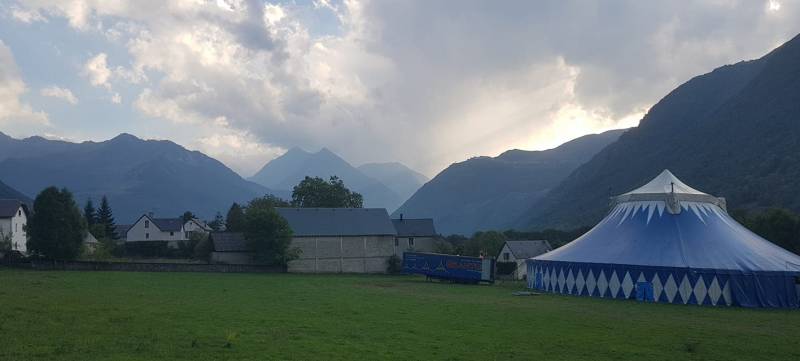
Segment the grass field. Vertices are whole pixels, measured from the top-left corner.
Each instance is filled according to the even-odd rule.
[[[0,269],[0,360],[52,359],[65,360],[140,360],[171,359],[200,360],[238,359],[245,360],[287,359],[306,360],[364,359],[434,360],[438,359],[509,360],[601,360],[605,359],[628,360],[796,360],[800,359],[800,311],[785,311],[666,305],[548,295],[528,297],[510,296],[520,285],[473,286],[429,283],[418,277],[160,273],[40,272]]]

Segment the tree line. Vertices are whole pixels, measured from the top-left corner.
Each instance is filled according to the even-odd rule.
[[[574,240],[588,231],[591,227],[581,227],[576,229],[566,231],[562,230],[549,229],[541,231],[519,231],[515,230],[497,231],[493,230],[487,231],[480,231],[475,233],[469,237],[461,235],[450,235],[441,239],[437,242],[435,252],[449,254],[457,254],[477,257],[481,256],[496,257],[499,253],[506,241],[515,240],[547,240],[554,249]]]
[[[98,243],[90,258],[100,259],[125,256],[125,247],[116,241],[123,235],[117,234],[114,216],[107,197],[102,197],[98,209],[90,198],[81,211],[72,193],[65,188],[49,187],[39,193],[34,201],[32,213],[26,227],[28,237],[27,248],[30,254],[47,258],[67,260],[88,256],[84,243],[88,232],[97,239]],[[310,207],[363,208],[363,197],[358,193],[349,190],[338,177],[332,176],[327,181],[317,177],[306,177],[293,189],[291,201],[268,195],[254,199],[245,205],[233,203],[225,217],[218,211],[213,220],[207,223],[212,230],[243,233],[259,262],[267,264],[284,264],[298,255],[289,248],[292,232],[287,222],[275,211],[276,207]],[[179,242],[178,247],[171,255],[206,259],[213,248],[208,238],[194,235],[188,240]],[[188,210],[181,217],[184,223],[197,217]]]
[[[499,231],[485,231],[477,232],[469,237],[461,235],[452,235],[442,238],[437,246],[436,253],[459,254],[471,256],[487,256],[496,257],[506,240],[547,240],[554,249],[570,242],[589,231],[592,227],[581,227],[571,230],[559,230],[551,229],[540,231],[526,232],[513,230]],[[767,240],[789,251],[800,255],[800,215],[790,210],[778,208],[768,208],[756,210],[734,210],[729,213],[733,218],[754,233]]]
[[[289,249],[292,231],[285,219],[280,216],[275,209],[279,207],[312,207],[363,208],[363,198],[360,194],[350,191],[339,178],[333,176],[327,181],[317,177],[307,177],[294,187],[291,201],[268,195],[254,199],[244,205],[233,203],[224,218],[219,211],[209,225],[214,231],[241,232],[261,263],[284,264],[296,256],[296,251]],[[42,191],[34,201],[34,212],[27,224],[28,242],[27,247],[30,253],[56,259],[75,259],[83,254],[82,244],[88,231],[99,241],[97,252],[101,258],[119,254],[114,216],[107,197],[102,197],[99,208],[95,208],[92,199],[88,200],[82,211],[76,205],[72,193],[65,189],[51,187]],[[436,244],[435,252],[476,256],[497,256],[506,240],[547,240],[555,248],[570,242],[588,231],[591,227],[583,227],[572,230],[548,230],[533,232],[524,232],[512,230],[475,232],[472,236],[453,235],[441,238]],[[796,254],[800,254],[800,215],[785,209],[765,209],[754,211],[735,210],[730,213],[736,220],[755,233]],[[207,238],[194,238],[179,246],[181,256],[207,259],[212,247]],[[189,211],[182,215],[184,222],[197,217]]]

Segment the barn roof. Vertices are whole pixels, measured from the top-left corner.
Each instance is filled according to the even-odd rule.
[[[20,207],[23,207],[24,212],[27,214],[28,210],[20,200],[12,199],[2,199],[0,202],[0,218],[11,218],[15,216]]]
[[[382,208],[276,208],[279,214],[286,219],[293,231],[294,236],[353,236],[396,235],[397,233],[386,210]]]
[[[438,235],[435,229],[433,219],[428,218],[422,219],[410,219],[403,218],[399,219],[391,219],[398,236],[403,237],[434,237]]]
[[[242,233],[226,232],[212,232],[209,236],[215,252],[243,252],[250,251],[244,236]]]
[[[506,241],[506,244],[516,259],[526,259],[538,256],[550,251],[552,249],[548,241],[544,240],[519,240],[515,241]]]

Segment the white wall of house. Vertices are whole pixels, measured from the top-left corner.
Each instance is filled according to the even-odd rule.
[[[27,222],[27,215],[21,206],[13,217],[0,219],[0,230],[6,235],[11,235],[12,250],[15,250],[23,253],[27,253],[27,237],[25,229]]]
[[[187,240],[183,227],[177,231],[161,231],[149,216],[145,215],[138,220],[128,231],[126,241],[127,242],[158,241],[167,241],[171,247],[176,247],[178,241]]]
[[[498,255],[496,262],[515,262],[517,265],[515,273],[513,275],[515,278],[521,280],[526,278],[527,272],[527,267],[524,259],[517,259],[511,251],[507,244],[505,244]]]
[[[192,219],[192,220],[187,221],[183,226],[184,228],[184,232],[192,232],[205,233],[205,234],[209,233],[209,230],[200,225],[197,220]],[[187,237],[188,239],[188,235],[184,235]]]

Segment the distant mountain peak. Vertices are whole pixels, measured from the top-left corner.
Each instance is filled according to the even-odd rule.
[[[126,142],[137,141],[142,141],[142,139],[128,133],[122,133],[109,140],[111,142],[121,142],[125,141]]]
[[[520,215],[536,204],[549,190],[563,180],[574,170],[606,146],[616,141],[623,131],[610,131],[603,133],[584,136],[565,143],[555,148],[541,151],[509,150],[496,157],[474,157],[462,162],[453,164],[430,180],[408,199],[393,215],[403,213],[409,217],[433,218],[439,231],[445,233],[471,234],[476,231],[505,229]]]
[[[291,154],[312,154],[297,146],[295,146],[290,148],[281,156],[283,156]]]
[[[318,156],[341,159],[344,160],[340,156],[329,149],[325,147],[323,147],[316,153],[314,155]]]
[[[309,153],[295,146],[282,155],[268,162],[263,168],[250,178],[250,180],[272,189],[289,191],[307,176],[327,179],[331,176],[336,176],[343,180],[348,188],[363,195],[367,207],[384,207],[392,210],[398,206],[403,200],[400,195],[381,181],[369,176],[326,147],[314,153]]]
[[[131,222],[145,210],[154,209],[164,213],[178,215],[188,210],[204,217],[211,217],[218,211],[224,212],[232,202],[246,202],[256,197],[272,192],[268,189],[246,181],[220,162],[197,151],[190,151],[171,141],[145,141],[126,132],[106,141],[74,143],[36,138],[5,144],[2,155],[16,155],[0,160],[0,178],[6,185],[32,197],[50,185],[69,188],[80,204],[88,198],[98,199],[103,196],[108,196],[118,222]]]

